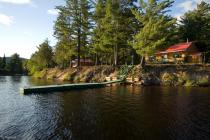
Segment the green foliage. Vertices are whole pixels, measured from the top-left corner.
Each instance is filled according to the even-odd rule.
[[[15,53],[15,54],[11,56],[10,63],[9,61],[8,67],[11,73],[20,74],[21,74],[23,70],[22,65],[22,61],[17,53]]]
[[[111,64],[117,65],[118,63],[125,64],[125,60],[126,61],[131,57],[125,57],[127,56],[134,52],[130,44],[131,39],[132,41],[132,36],[136,31],[138,25],[137,21],[131,11],[131,7],[129,5],[129,1],[121,1],[117,0],[115,1],[109,0],[105,1],[103,0],[99,0],[96,5],[96,9],[94,15],[94,20],[96,24],[96,26],[94,29],[93,36],[92,41],[93,39],[93,53],[95,54],[102,59],[101,61]]]
[[[56,64],[62,68],[67,67],[70,63],[72,58],[76,52],[75,53],[75,48],[74,48],[76,44],[75,43],[72,36],[73,32],[70,25],[69,24],[71,21],[71,19],[66,7],[62,6],[56,8],[60,11],[57,20],[55,21],[54,30],[55,30],[54,34],[57,39],[58,39],[58,43],[56,44],[55,55],[55,60]]]
[[[210,20],[210,4],[207,3],[203,1],[198,5],[197,4],[197,9],[188,12],[184,14],[184,15],[181,19],[179,27],[179,32],[182,40],[185,41],[188,39],[190,41],[196,41],[199,43],[200,49],[200,50],[205,52],[207,55],[207,59],[206,59],[209,63],[210,59],[210,24],[209,26]]]
[[[5,54],[4,55],[4,56],[2,60],[2,68],[5,69],[7,64]]]
[[[207,76],[203,77],[201,77],[197,80],[197,84],[200,86],[206,86],[210,85],[209,77]]]
[[[185,72],[181,72],[177,74],[178,79],[177,83],[178,81],[178,85],[180,85],[180,86],[186,83],[187,80],[189,80],[189,75]]]
[[[61,67],[66,67],[70,65],[71,65],[71,60],[76,57],[79,59],[78,64],[80,64],[80,58],[81,56],[85,57],[89,52],[89,45],[90,39],[89,39],[91,24],[91,10],[90,12],[91,7],[88,0],[66,0],[66,5],[57,7],[59,11],[59,15],[56,21],[55,22],[54,28],[55,30],[54,34],[58,40],[58,42],[56,46],[55,59],[56,63]],[[63,56],[63,58],[60,57]]]
[[[187,80],[185,84],[184,85],[184,86],[189,87],[191,87],[196,86],[196,82],[193,80]]]
[[[173,2],[172,0],[161,0],[163,1],[152,0],[145,2],[144,0],[140,0],[140,6],[143,8],[140,10],[133,10],[133,12],[139,22],[143,24],[143,26],[140,30],[139,33],[134,36],[135,41],[133,45],[134,48],[139,55],[144,56],[153,54],[158,48],[162,47],[170,36],[171,35],[171,31],[173,28],[176,21],[176,20],[165,14],[168,7],[170,7]]]
[[[7,62],[6,64],[6,59],[5,54],[3,58],[0,57],[0,69],[1,71],[5,71],[6,70]]]
[[[161,75],[161,80],[163,85],[171,86],[175,86],[177,83],[178,79],[176,75],[172,73],[171,73],[166,72]]]
[[[0,69],[3,69],[3,60],[0,56]]]
[[[201,43],[206,55],[210,54],[210,44],[209,40],[210,36],[210,26],[209,3],[202,2],[195,10],[188,12],[183,16],[178,27],[176,20],[167,14],[168,11],[174,1],[172,0],[123,0],[99,0],[95,1],[81,0],[65,0],[65,5],[56,7],[59,13],[54,25],[54,35],[58,41],[53,52],[47,41],[38,47],[38,51],[34,53],[26,65],[31,73],[50,67],[57,66],[61,68],[65,68],[70,66],[73,59],[78,59],[78,65],[80,65],[80,58],[90,58],[95,61],[95,64],[106,64],[115,65],[128,63],[129,65],[134,60],[139,64],[139,57],[153,54],[158,50],[167,47],[172,44],[188,39],[191,41],[197,41]],[[186,78],[178,77],[178,83],[183,84],[189,79]],[[0,60],[0,67],[2,67],[3,60]],[[139,2],[139,6],[132,3],[134,2]],[[142,59],[141,63],[145,62]]]
[[[3,58],[0,57],[0,74],[21,74],[25,73],[25,69],[24,64],[25,60],[22,58],[20,58],[19,54],[16,53],[11,56],[6,58],[5,54]]]
[[[35,73],[37,71],[43,70],[45,68],[49,68],[54,66],[54,62],[53,60],[54,54],[52,49],[50,45],[49,46],[49,42],[50,41],[46,40],[41,44],[39,45],[38,49],[39,50],[35,52],[28,61],[26,65],[28,70],[29,70],[31,74]]]

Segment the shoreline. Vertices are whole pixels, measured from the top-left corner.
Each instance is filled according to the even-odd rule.
[[[126,79],[126,84],[132,84],[138,86],[174,86],[172,87],[180,86],[184,86],[186,87],[191,86],[210,87],[210,65],[158,65],[151,64],[153,65],[146,65],[143,70],[139,69],[138,65],[134,66],[133,70],[129,73]],[[102,82],[108,81],[111,79],[116,79],[118,74],[120,70],[120,67],[106,66],[84,66],[79,69],[75,68],[69,68],[63,69],[55,68],[45,69],[41,71],[35,73],[31,76],[39,79],[43,79],[63,81],[69,81],[67,82],[77,83],[81,82],[85,83]]]
[[[25,74],[0,74],[0,76],[29,76],[31,75]]]

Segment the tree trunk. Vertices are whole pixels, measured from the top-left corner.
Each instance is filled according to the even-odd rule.
[[[78,44],[77,43],[78,47],[77,49],[78,53],[78,57],[77,55],[78,62],[77,66],[80,67],[80,58],[81,44],[81,23],[80,24],[78,28],[78,32],[77,30],[78,34],[78,36],[77,40],[78,38],[77,42]],[[81,13],[80,11],[79,16],[79,21],[81,22]]]
[[[118,48],[117,44],[114,48],[114,66],[117,66],[118,64]]]
[[[72,67],[72,57],[70,57],[70,67]]]
[[[81,40],[81,30],[82,29],[78,28],[78,41],[77,54],[78,52],[77,59],[78,59],[77,64],[78,62],[77,66],[80,67],[80,52],[81,42],[80,38]]]
[[[86,67],[86,57],[85,54],[83,60],[84,58],[84,64]]]
[[[204,53],[203,60],[204,65],[205,64],[205,60],[206,62],[205,58],[206,60],[205,53],[204,51],[203,55]]]
[[[145,64],[145,58],[146,57],[142,56],[140,62],[140,68],[144,68]]]
[[[99,65],[98,64],[98,57],[96,52],[95,57],[96,57],[95,60],[96,58],[95,62],[95,66]]]

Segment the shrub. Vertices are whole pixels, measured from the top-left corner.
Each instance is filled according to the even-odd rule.
[[[202,77],[197,80],[197,84],[200,86],[208,86],[210,84],[208,76],[204,76],[206,77]]]
[[[47,73],[47,69],[45,69],[41,71],[36,71],[33,75],[33,77],[37,78],[41,78],[39,79],[46,77]]]
[[[171,73],[165,72],[167,73],[163,73],[161,77],[162,84],[164,85],[171,86],[175,86],[177,83],[178,79],[176,75],[177,74]]]
[[[189,87],[196,86],[196,82],[192,80],[187,80],[185,84],[184,85],[184,86]]]
[[[181,72],[177,74],[178,79],[178,83],[176,84],[180,85],[184,85],[185,84],[188,79],[189,81],[189,75],[185,72]]]

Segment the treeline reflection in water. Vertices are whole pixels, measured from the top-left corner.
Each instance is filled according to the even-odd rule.
[[[78,140],[82,139],[119,140],[127,139],[163,140],[199,140],[197,139],[206,140],[210,139],[210,88],[198,88],[194,87],[190,88],[172,87],[143,87],[121,86],[113,86],[99,89],[77,90],[58,93],[34,94],[27,96],[19,95],[19,88],[25,86],[56,84],[61,84],[60,82],[37,80],[25,76],[21,77],[8,77],[0,76],[0,138],[29,139],[69,139]]]

